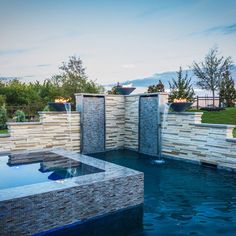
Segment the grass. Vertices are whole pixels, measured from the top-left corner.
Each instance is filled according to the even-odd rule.
[[[236,125],[236,108],[226,108],[225,110],[219,111],[203,111],[202,121],[202,123],[206,123],[221,124],[227,124]],[[236,137],[236,129],[234,129],[233,134],[234,137]],[[189,110],[191,111],[198,112],[202,112],[201,110]]]
[[[8,134],[8,130],[6,129],[2,130],[0,130],[0,134]]]

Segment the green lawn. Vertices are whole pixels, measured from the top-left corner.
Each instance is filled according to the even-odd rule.
[[[221,124],[227,124],[236,125],[236,108],[227,108],[226,110],[218,111],[204,111],[202,118],[202,123],[206,123]],[[236,129],[234,129],[233,134],[234,137],[236,137]],[[196,111],[200,112],[200,110],[190,110],[192,111]]]
[[[6,129],[2,130],[0,130],[0,134],[7,134],[8,132],[8,130]]]

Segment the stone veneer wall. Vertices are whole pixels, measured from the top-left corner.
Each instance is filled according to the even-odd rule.
[[[67,114],[62,112],[40,112],[40,122],[32,122],[12,123],[8,123],[9,135],[0,136],[0,152],[11,152],[28,150],[46,148],[60,147],[64,148],[68,150],[80,151],[80,125],[79,127],[80,114],[76,112],[72,112],[71,118],[69,118]],[[71,119],[71,123],[70,125],[67,119]]]
[[[130,96],[126,96],[125,99],[125,129],[124,144],[124,148],[126,148],[132,150],[138,151],[138,146],[139,146],[138,142],[139,134],[139,96],[132,95]]]
[[[106,109],[105,113],[106,121],[106,148],[107,150],[116,149],[121,149],[124,147],[125,127],[125,97],[121,95],[109,95],[105,96],[105,103]]]
[[[219,167],[223,166],[227,168],[235,167],[236,161],[236,139],[232,138],[232,134],[234,126],[230,125],[221,125],[209,124],[201,123],[201,119],[202,113],[192,113],[187,112],[183,113],[169,113],[167,119],[166,124],[163,131],[163,151],[165,155],[186,159],[197,161],[202,161],[214,163],[218,164]]]

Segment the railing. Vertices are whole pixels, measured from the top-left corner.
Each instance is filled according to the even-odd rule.
[[[213,107],[213,97],[205,96],[197,96],[194,103],[193,102],[193,107],[199,109],[205,107]],[[215,97],[215,106],[218,107],[219,107],[220,103],[220,101],[219,97]]]

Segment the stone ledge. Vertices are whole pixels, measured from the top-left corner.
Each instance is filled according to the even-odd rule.
[[[236,143],[236,138],[227,138],[226,141],[229,142]]]
[[[38,114],[50,114],[48,115],[53,114],[67,114],[67,112],[65,111],[39,111]],[[71,111],[71,114],[78,114],[81,112],[75,111]]]
[[[0,138],[3,138],[10,137],[10,134],[0,134]]]
[[[168,112],[168,115],[187,115],[185,116],[190,115],[199,115],[200,116],[204,113],[202,112]]]
[[[190,123],[190,125],[201,127],[205,127],[216,128],[224,129],[231,128],[236,128],[236,126],[234,125],[219,124],[203,123]]]
[[[11,126],[16,125],[16,126],[19,125],[42,125],[42,122],[9,122],[6,124]]]

